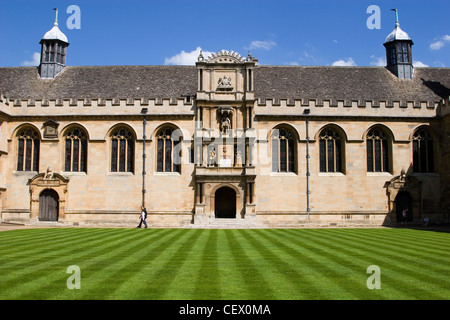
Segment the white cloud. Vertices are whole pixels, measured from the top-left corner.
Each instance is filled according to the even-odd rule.
[[[257,49],[262,49],[269,50],[276,46],[277,45],[276,42],[275,42],[271,40],[267,40],[263,41],[252,41],[249,48],[250,50]]]
[[[22,66],[39,66],[40,62],[40,53],[38,52],[34,52],[32,56],[32,60],[27,60],[22,62]]]
[[[421,67],[428,67],[430,66],[420,61],[413,61],[413,66],[416,67],[420,68]]]
[[[445,35],[441,37],[440,38],[440,39],[430,44],[430,49],[433,50],[439,50],[443,47],[448,43],[450,43],[450,35]]]
[[[370,65],[375,66],[386,66],[386,58],[384,57],[378,57],[374,55],[372,55],[369,57],[373,60],[370,63]]]
[[[348,61],[343,60],[343,59],[335,61],[332,64],[332,66],[356,66],[356,64],[352,58],[351,57],[346,60]]]
[[[196,49],[190,52],[181,51],[181,53],[179,53],[169,58],[165,58],[165,60],[164,64],[167,65],[195,65],[195,64],[198,60],[198,56],[200,55],[200,51],[201,51],[205,59],[212,54],[212,52],[204,51],[203,52],[201,48],[202,47],[197,47]]]

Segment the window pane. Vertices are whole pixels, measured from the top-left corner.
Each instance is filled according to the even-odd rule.
[[[325,172],[327,171],[326,166],[326,140],[322,140],[324,139],[320,140],[320,151],[319,149],[320,155],[320,172]]]
[[[328,172],[334,172],[334,141],[332,140],[327,140],[328,154]]]
[[[381,145],[380,140],[375,140],[374,143],[374,148],[375,156],[374,154],[375,160],[375,172],[381,172]]]
[[[280,172],[286,172],[287,170],[287,159],[286,148],[287,146],[286,141],[285,139],[281,139],[280,142]]]
[[[367,139],[367,171],[370,172],[374,172],[373,161],[373,140],[369,139],[368,141]]]
[[[71,165],[71,139],[66,139],[65,150],[65,171],[70,171]]]
[[[38,139],[34,139],[33,160],[33,171],[39,172],[39,162],[40,144],[40,140]]]
[[[165,172],[171,172],[172,170],[171,165],[172,167],[172,142],[170,139],[166,139],[165,142]]]
[[[125,172],[125,168],[126,150],[126,140],[122,139],[120,139],[120,143],[119,158],[119,172]]]
[[[127,171],[130,172],[134,172],[134,140],[130,139],[128,139],[127,142]]]
[[[164,140],[160,139],[158,139],[157,144],[157,172],[163,172],[163,150]]]
[[[181,152],[180,145],[180,141],[174,141],[173,158],[173,171],[176,172],[180,173],[181,171],[181,159],[180,150]]]
[[[78,172],[79,168],[78,166],[79,164],[79,141],[78,139],[74,139],[73,142],[73,153],[72,170],[74,172]]]
[[[84,139],[82,140],[81,141],[80,162],[80,171],[85,172],[87,172],[87,141],[88,140]]]
[[[25,159],[25,171],[31,171],[32,157],[32,140],[30,139],[26,139]]]
[[[18,158],[17,167],[17,171],[23,171],[24,153],[24,139],[19,139],[18,144]]]
[[[422,140],[419,142],[420,154],[420,172],[427,172],[427,142],[426,140]]]
[[[279,170],[279,141],[276,137],[275,139],[272,139],[272,171],[274,172],[278,172]]]
[[[382,151],[383,159],[382,157],[383,165],[383,170],[384,172],[388,172],[390,171],[389,164],[389,155],[388,142],[385,138],[383,141],[382,139]]]
[[[341,157],[342,153],[341,146],[341,140],[339,139],[337,140],[335,140],[335,154],[336,162],[336,172],[342,172],[342,164]]]
[[[414,140],[413,143],[413,171],[416,172],[420,172],[419,157],[419,142],[418,140]]]
[[[117,161],[118,141],[117,139],[113,139],[112,142],[111,159],[111,171],[113,172],[117,172]]]
[[[289,139],[288,141],[288,145],[289,151],[288,149],[289,159],[289,172],[295,172],[295,156],[294,147],[294,143],[293,139]]]

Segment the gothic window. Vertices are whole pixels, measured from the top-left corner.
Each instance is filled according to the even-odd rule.
[[[157,146],[156,164],[157,172],[181,172],[181,167],[180,146],[181,138],[179,135],[175,134],[175,130],[169,127],[168,127],[162,129],[156,134]]]
[[[389,172],[390,168],[389,164],[390,162],[389,141],[388,136],[382,129],[378,128],[374,128],[369,131],[367,135],[366,141],[367,153],[367,172]]]
[[[274,130],[272,134],[272,172],[295,172],[295,140],[293,134],[288,130],[284,128],[280,128]]]
[[[17,136],[18,140],[18,152],[17,171],[34,171],[39,172],[39,164],[40,144],[40,140],[39,135],[37,131],[31,128],[26,128],[18,132]]]
[[[320,172],[342,172],[342,157],[343,153],[342,150],[343,146],[341,137],[338,132],[331,128],[325,128],[321,133],[319,138],[320,166]]]
[[[111,138],[111,172],[134,172],[134,164],[135,142],[135,138],[133,133],[126,128],[122,127],[116,129],[112,131]]]
[[[65,136],[65,172],[87,172],[87,135],[85,131],[81,128],[75,127],[67,132]]]
[[[425,129],[418,129],[413,136],[413,171],[419,173],[427,173],[434,172],[434,152],[433,139],[429,132]]]

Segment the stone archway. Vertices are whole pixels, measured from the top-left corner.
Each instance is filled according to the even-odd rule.
[[[59,221],[57,222],[65,221],[66,216],[65,213],[67,203],[69,179],[57,173],[53,173],[52,168],[48,168],[46,173],[40,173],[29,179],[28,183],[30,190],[30,220],[35,221]]]
[[[229,218],[231,219],[236,218],[236,192],[232,188],[228,187],[222,187],[216,190],[214,199],[215,199],[214,207],[215,209],[215,218]]]

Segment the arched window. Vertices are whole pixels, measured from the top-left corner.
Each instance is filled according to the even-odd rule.
[[[427,130],[422,128],[416,131],[413,136],[413,171],[419,173],[427,173],[434,172],[434,150],[433,139],[431,135]]]
[[[367,156],[367,172],[390,172],[390,161],[389,142],[388,135],[382,129],[378,128],[372,128],[368,133],[366,138]]]
[[[272,133],[272,172],[295,172],[295,140],[294,136],[288,129],[284,128],[275,129]]]
[[[75,127],[67,131],[65,135],[65,169],[63,169],[67,172],[87,172],[87,135],[85,131],[79,127]]]
[[[39,135],[37,131],[31,128],[26,128],[18,132],[17,136],[18,140],[18,152],[17,171],[34,171],[39,172],[39,164],[40,144],[40,140]]]
[[[343,151],[342,153],[343,143],[341,137],[337,131],[331,128],[326,128],[321,131],[319,138],[320,154],[320,172],[342,172],[342,161]]]
[[[157,147],[156,164],[157,172],[181,172],[181,157],[180,153],[181,143],[181,135],[176,133],[178,131],[170,127],[165,127],[158,132],[156,136],[157,143]]]
[[[122,127],[112,130],[111,137],[111,172],[134,172],[134,164],[135,142],[135,138],[133,133],[129,129]]]

